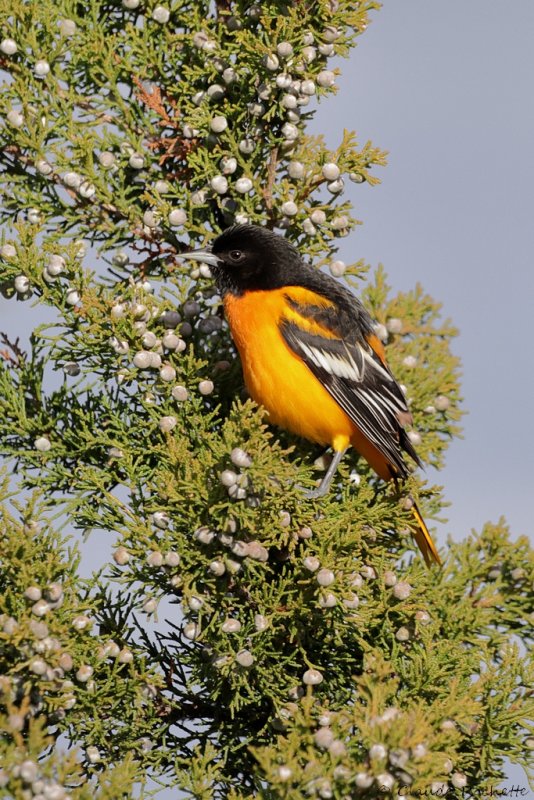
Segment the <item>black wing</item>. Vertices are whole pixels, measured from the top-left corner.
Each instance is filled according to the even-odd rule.
[[[393,468],[398,477],[407,477],[408,469],[402,454],[403,449],[421,466],[419,459],[402,425],[411,423],[411,417],[403,392],[388,368],[382,363],[370,344],[363,338],[359,341],[348,342],[343,338],[330,338],[312,333],[301,328],[297,323],[286,320],[282,323],[281,332],[287,344],[306,364],[311,371],[365,436],[379,451]]]

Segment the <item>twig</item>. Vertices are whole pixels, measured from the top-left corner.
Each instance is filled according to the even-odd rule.
[[[6,348],[0,350],[0,356],[12,366],[18,369],[22,364],[22,363],[26,358],[26,354],[20,346],[18,336],[15,342],[11,342],[6,333],[0,332],[0,340],[2,344],[6,345]]]

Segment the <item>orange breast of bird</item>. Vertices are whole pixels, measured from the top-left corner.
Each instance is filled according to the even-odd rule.
[[[336,450],[343,450],[351,444],[368,461],[378,474],[387,479],[392,477],[384,458],[364,436],[301,359],[286,344],[280,330],[281,321],[285,319],[294,322],[307,331],[331,338],[336,336],[312,319],[300,315],[290,304],[290,299],[301,305],[329,307],[333,305],[330,301],[304,288],[291,286],[267,291],[249,291],[240,296],[228,294],[224,300],[225,310],[234,341],[240,354],[246,387],[251,397],[267,410],[269,422],[317,443],[331,446]]]

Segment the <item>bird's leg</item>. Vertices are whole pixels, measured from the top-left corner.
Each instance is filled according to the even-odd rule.
[[[335,451],[331,462],[320,484],[316,489],[310,490],[305,492],[305,497],[309,499],[314,499],[322,497],[328,493],[332,480],[342,459],[346,452],[346,449]]]

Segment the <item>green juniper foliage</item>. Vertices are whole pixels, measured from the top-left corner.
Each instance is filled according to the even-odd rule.
[[[165,785],[176,798],[369,798],[428,793],[477,798],[500,782],[506,758],[528,767],[534,743],[531,663],[534,557],[526,538],[512,541],[503,520],[447,548],[444,569],[426,570],[409,534],[414,519],[393,486],[384,486],[357,457],[346,458],[332,492],[320,501],[305,500],[301,488],[317,481],[316,448],[266,425],[261,410],[243,394],[241,370],[207,268],[191,269],[178,253],[209,242],[232,221],[260,223],[284,232],[308,258],[354,286],[372,312],[394,371],[406,388],[415,421],[410,435],[425,463],[440,467],[450,438],[459,434],[458,362],[448,347],[455,330],[421,288],[393,297],[381,269],[364,284],[365,264],[347,265],[335,258],[338,241],[357,225],[344,194],[344,181],[375,183],[386,154],[346,131],[334,152],[305,130],[317,101],[336,89],[332,57],[347,55],[379,4],[371,0],[262,1],[111,0],[0,0],[0,193],[0,292],[24,314],[29,344],[4,333],[0,347],[0,450],[6,468],[0,492],[0,797],[21,800],[147,797]],[[428,520],[443,509],[442,491],[417,473],[407,483]],[[103,568],[87,580],[81,578],[75,532],[89,534],[88,547],[104,541]],[[45,306],[55,323],[38,324]]]

